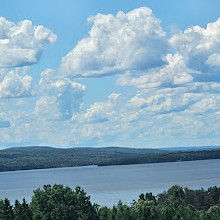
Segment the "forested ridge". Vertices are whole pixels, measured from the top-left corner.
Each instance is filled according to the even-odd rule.
[[[55,168],[62,167],[87,166],[85,165],[98,165],[104,163],[110,162],[113,160],[118,159],[118,160],[142,154],[156,153],[158,154],[166,151],[154,149],[144,149],[122,148],[117,147],[97,148],[84,148],[86,147],[78,148],[72,148],[64,149],[60,148],[42,147],[36,146],[38,147],[19,147],[6,149],[0,151],[0,171],[26,170],[33,169]]]
[[[220,220],[220,187],[211,187],[206,190],[202,189],[197,190],[193,190],[176,185],[172,187],[166,192],[155,195],[149,192],[141,195],[137,201],[133,200],[130,204],[124,204],[120,201],[112,207],[101,206],[97,204],[92,204],[90,198],[83,189],[78,186],[73,191],[70,187],[56,184],[54,185],[45,185],[42,190],[39,188],[35,190],[31,200],[29,204],[24,198],[22,202],[17,200],[12,204],[7,198],[0,200],[0,220],[178,220]]]
[[[220,149],[199,150],[197,151],[194,150],[190,151],[170,151],[154,149],[146,149],[124,148],[117,147],[97,148],[72,148],[66,149],[46,147],[23,147],[21,148],[11,148],[3,150],[0,150],[0,171],[28,170],[33,169],[55,168],[62,167],[72,167],[77,166],[96,165],[100,166],[117,165],[137,164],[154,163],[169,162],[186,161],[197,160],[216,159],[220,159]]]
[[[107,166],[108,165],[118,165],[139,164],[156,163],[171,162],[188,161],[199,160],[216,159],[220,159],[220,150],[202,150],[202,151],[172,152],[163,153],[157,154],[147,154],[131,156],[126,158],[120,158],[118,159],[116,158],[110,161],[106,161],[105,163],[100,163],[99,165]]]

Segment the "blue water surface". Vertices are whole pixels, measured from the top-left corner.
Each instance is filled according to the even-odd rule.
[[[9,198],[12,202],[16,199],[21,200],[24,196],[29,202],[30,200],[34,189],[41,188],[45,184],[62,184],[74,188],[78,185],[82,187],[91,197],[92,202],[93,202],[103,205],[111,206],[121,200],[129,205],[133,199],[137,200],[140,193],[152,192],[155,194],[162,192],[175,184],[196,189],[203,187],[204,189],[215,185],[220,187],[220,159],[215,160],[209,160],[193,161],[166,163],[129,165],[111,166],[100,167],[96,166],[61,168],[35,170],[0,172],[0,198]]]

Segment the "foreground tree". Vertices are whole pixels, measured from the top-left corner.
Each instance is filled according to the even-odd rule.
[[[0,220],[14,220],[14,217],[13,206],[11,206],[10,202],[6,197],[4,200],[0,200]]]
[[[219,220],[220,218],[220,206],[218,205],[216,205],[211,207],[207,210],[208,211],[201,214],[201,218],[199,219],[204,220]]]
[[[15,201],[14,210],[14,217],[15,215],[14,219],[17,220],[30,220],[34,219],[32,217],[32,213],[30,209],[28,204],[24,198],[21,204],[18,200]]]
[[[77,220],[77,219],[84,220],[94,220],[98,219],[96,211],[94,207],[90,201],[90,197],[86,195],[86,193],[80,187],[76,187],[75,191],[68,187],[63,187],[63,185],[56,185],[53,186],[49,185],[45,185],[42,190],[40,189],[35,190],[30,205],[33,215],[33,219],[36,220],[72,220],[70,219]]]
[[[96,204],[92,205],[89,197],[84,190],[77,186],[74,191],[70,188],[55,184],[54,186],[46,185],[41,189],[36,189],[29,205],[24,198],[21,203],[16,200],[13,207],[8,199],[0,200],[0,220],[220,220],[220,204],[219,199],[220,191],[220,187],[212,187],[207,190],[202,189],[198,190],[192,190],[175,185],[168,190],[168,191],[155,196],[151,193],[141,194],[138,201],[134,201],[130,207],[119,200],[118,205],[111,207],[101,207]]]

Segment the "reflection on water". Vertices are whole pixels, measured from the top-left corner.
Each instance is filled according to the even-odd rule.
[[[24,197],[30,200],[34,189],[41,187],[45,184],[55,184],[53,183],[67,185],[73,188],[78,185],[82,187],[91,196],[92,202],[95,202],[101,205],[106,205],[110,206],[117,203],[119,199],[128,204],[130,204],[133,199],[137,199],[139,194],[151,191],[156,194],[162,192],[175,184],[192,188],[206,188],[215,185],[220,186],[220,160],[207,160],[203,161],[193,161],[169,163],[148,164],[132,165],[115,166],[101,167],[93,166],[69,168],[60,168],[39,170],[19,171],[4,172],[0,173],[0,198],[9,198],[12,202],[16,199],[20,200]]]

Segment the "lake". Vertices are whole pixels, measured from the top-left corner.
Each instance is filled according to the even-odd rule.
[[[52,184],[56,183],[71,186],[69,187],[74,188],[78,185],[82,187],[91,197],[92,202],[95,202],[101,205],[111,206],[121,200],[129,205],[133,199],[137,200],[140,193],[152,192],[155,194],[162,192],[175,184],[196,189],[203,187],[204,189],[215,185],[220,187],[220,159],[216,160],[211,160],[193,161],[168,163],[146,164],[131,165],[111,166],[102,167],[94,166],[49,169],[36,170],[20,171],[0,172],[0,198],[9,198],[13,204],[15,199],[21,200],[24,196],[29,201],[33,194],[33,190],[43,186],[45,184]]]

